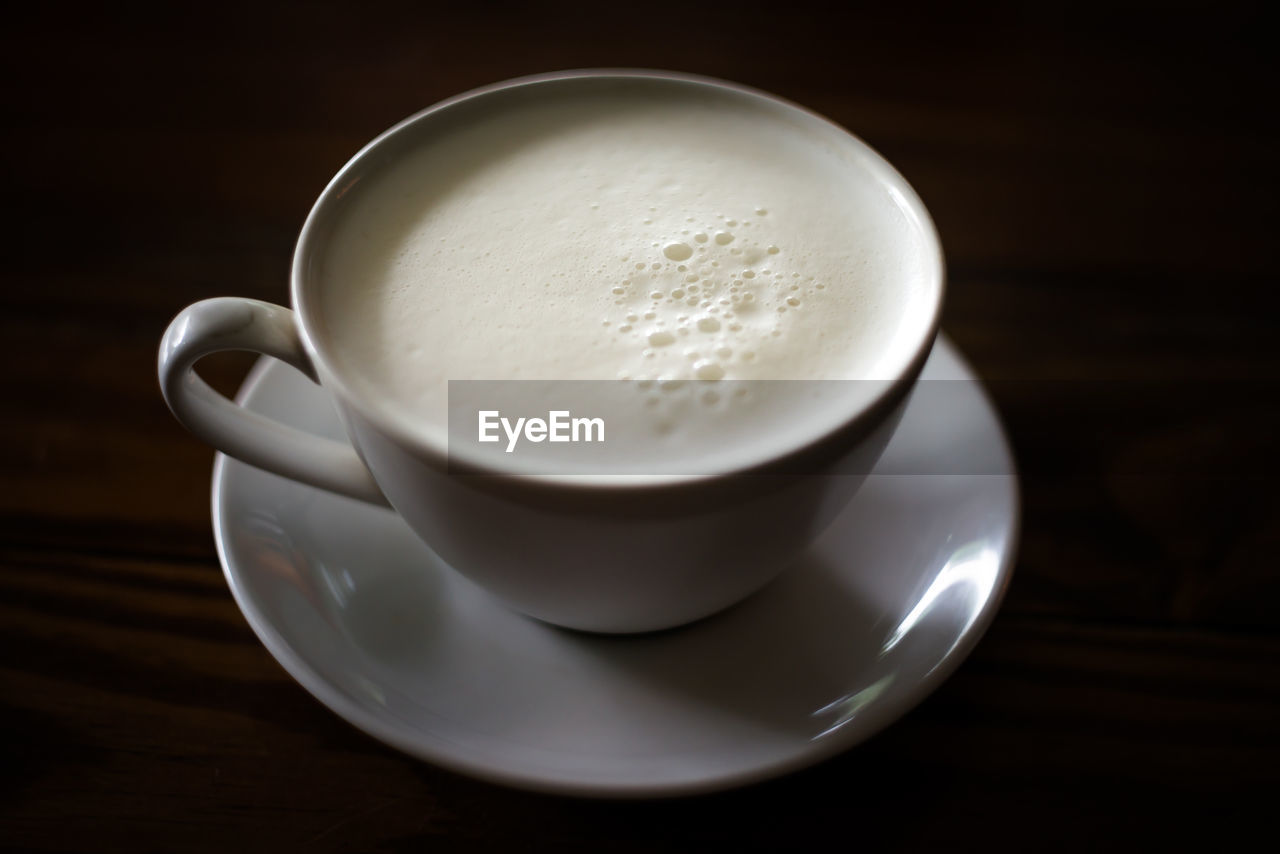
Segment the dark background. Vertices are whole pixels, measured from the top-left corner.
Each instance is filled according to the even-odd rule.
[[[28,850],[467,850],[475,847],[613,850],[816,847],[913,849],[1176,848],[1225,845],[1268,823],[1280,785],[1280,502],[1276,497],[1277,88],[1261,4],[1006,3],[963,6],[721,3],[252,5],[236,3],[11,7],[1,28],[4,258],[0,324],[0,847]],[[284,303],[292,243],[313,199],[347,158],[386,126],[448,95],[519,74],[587,66],[641,66],[700,72],[759,86],[827,114],[879,148],[912,182],[934,215],[948,256],[951,286],[943,327],[992,386],[1026,474],[1024,543],[1007,601],[976,653],[940,691],[884,734],[821,767],[744,790],[682,801],[614,804],[532,795],[464,779],[394,753],[333,716],[290,680],[257,642],[226,591],[213,549],[207,500],[212,452],[184,434],[164,409],[155,380],[155,348],[171,315],[198,298],[235,293]],[[222,390],[234,390],[248,361],[219,356],[201,368]]]

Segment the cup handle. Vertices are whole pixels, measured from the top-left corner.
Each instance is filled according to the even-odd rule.
[[[248,350],[275,357],[296,368],[316,383],[319,379],[298,335],[291,310],[270,303],[244,298],[224,297],[195,302],[177,315],[166,330],[158,354],[158,372],[163,397],[178,421],[197,437],[226,454],[254,466],[316,487],[384,506],[388,502],[354,449],[349,445],[306,433],[240,407],[208,386],[193,370],[195,362],[209,353],[228,350]]]

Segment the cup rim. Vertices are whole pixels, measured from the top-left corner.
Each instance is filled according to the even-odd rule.
[[[938,334],[946,288],[945,258],[935,224],[915,190],[886,158],[850,130],[818,113],[783,97],[746,85],[702,75],[663,70],[630,68],[585,68],[521,76],[468,90],[430,105],[389,127],[358,150],[330,180],[308,212],[296,243],[290,270],[290,297],[301,342],[326,390],[396,443],[443,470],[518,483],[523,488],[555,487],[575,492],[597,493],[601,490],[632,495],[722,482],[742,475],[771,474],[800,470],[797,459],[836,457],[868,433],[906,396],[922,369]],[[335,361],[318,343],[316,301],[307,298],[311,265],[321,249],[324,226],[334,217],[344,195],[361,180],[374,154],[448,109],[502,92],[584,79],[651,80],[729,92],[770,103],[833,129],[869,156],[895,191],[895,197],[914,220],[924,239],[923,249],[936,269],[929,315],[903,364],[893,377],[880,383],[879,393],[803,443],[779,448],[778,452],[734,468],[709,473],[656,476],[631,475],[516,473],[478,461],[452,459],[446,446],[424,433],[409,429],[344,378]]]

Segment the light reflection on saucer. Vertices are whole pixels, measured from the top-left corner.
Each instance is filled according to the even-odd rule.
[[[963,626],[944,657],[949,654],[972,627],[981,612],[982,605],[990,598],[1000,574],[1001,555],[985,541],[974,541],[958,549],[944,565],[915,605],[899,624],[882,648],[881,656],[889,654],[935,606],[946,593],[962,596],[963,600],[950,606],[956,612],[967,615]]]

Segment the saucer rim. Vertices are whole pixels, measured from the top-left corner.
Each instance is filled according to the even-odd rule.
[[[284,671],[325,707],[355,728],[394,749],[439,768],[487,782],[533,792],[596,799],[619,800],[683,797],[739,788],[786,775],[821,764],[870,739],[912,711],[953,674],[986,633],[1004,599],[1016,565],[1020,542],[1022,516],[1021,483],[1008,435],[986,388],[979,380],[973,384],[993,418],[996,433],[1009,473],[989,476],[1003,478],[1009,491],[1008,533],[993,588],[976,617],[933,669],[895,700],[873,705],[859,716],[860,726],[845,726],[789,757],[730,772],[713,772],[683,780],[663,782],[590,782],[529,772],[507,770],[488,761],[471,758],[466,747],[422,731],[420,739],[408,738],[348,697],[318,671],[309,666],[256,605],[233,571],[221,507],[228,457],[220,452],[215,453],[211,489],[211,520],[218,559],[234,601],[256,636]],[[288,368],[265,355],[250,368],[234,399],[243,406],[269,372]],[[963,372],[978,380],[972,368],[946,336],[939,334],[934,346],[945,348]]]

